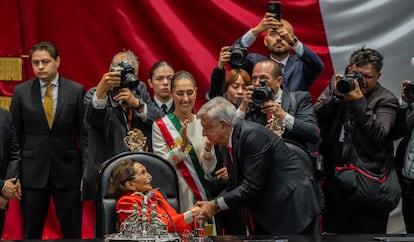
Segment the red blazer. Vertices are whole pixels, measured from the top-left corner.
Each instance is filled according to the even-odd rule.
[[[167,212],[172,219],[176,227],[178,233],[184,232],[185,230],[192,231],[192,227],[185,222],[184,214],[178,214],[175,209],[170,206],[168,202],[161,193],[157,190],[154,191],[154,197],[150,200],[156,204],[156,212],[162,215],[166,215],[168,218]],[[134,204],[138,204],[138,211],[140,211],[142,206],[142,196],[135,194],[131,191],[124,195],[119,198],[116,204],[116,210],[132,210]],[[125,219],[131,214],[123,212],[119,212],[118,216],[121,227]],[[168,222],[168,230],[170,233],[174,232],[174,226],[170,219]],[[148,206],[148,219],[151,211],[151,206]],[[167,218],[160,218],[165,223]],[[156,201],[161,200],[162,206]]]

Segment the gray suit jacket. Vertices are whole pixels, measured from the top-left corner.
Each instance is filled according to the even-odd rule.
[[[250,210],[253,217],[268,233],[273,235],[288,234],[297,234],[304,230],[320,213],[320,208],[318,200],[319,193],[318,185],[312,175],[312,171],[308,168],[290,151],[281,138],[257,123],[241,120],[234,128],[232,136],[232,143],[234,163],[228,162],[227,166],[231,183],[237,186],[222,197],[230,208],[236,208],[244,205]]]
[[[297,142],[305,146],[307,142],[312,143],[317,143],[320,137],[318,124],[316,115],[311,102],[311,97],[309,92],[302,91],[290,92],[286,90],[283,90],[281,105],[283,110],[293,116],[295,120],[292,130],[285,130],[283,137]],[[266,115],[259,110],[255,111],[253,110],[249,110],[246,116],[246,119],[265,125],[267,121],[266,120]]]
[[[295,91],[308,91],[312,84],[321,73],[324,67],[324,65],[318,55],[305,45],[303,45],[304,49],[304,53],[300,58],[298,55],[292,54],[290,55],[286,64],[284,68],[283,78],[284,78],[283,82],[284,90]],[[266,56],[256,53],[251,53],[247,55],[244,64],[240,67],[246,70],[251,76],[254,65],[260,60],[267,58],[269,58],[269,54]],[[241,44],[241,38],[234,43],[237,44]],[[232,68],[237,68],[237,66],[232,66]]]

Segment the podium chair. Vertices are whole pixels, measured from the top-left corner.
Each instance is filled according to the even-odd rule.
[[[119,228],[118,218],[115,207],[116,203],[116,199],[109,197],[108,194],[111,170],[118,161],[126,158],[130,158],[143,164],[152,176],[152,181],[151,183],[154,188],[160,188],[160,191],[166,196],[167,200],[174,209],[179,212],[179,200],[178,179],[174,168],[168,161],[161,157],[152,153],[146,152],[125,152],[114,156],[103,163],[98,170],[97,179],[96,215],[96,238],[101,238],[105,235],[118,232]]]

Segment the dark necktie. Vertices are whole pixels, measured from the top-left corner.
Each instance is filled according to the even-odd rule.
[[[284,72],[284,65],[285,64],[281,63],[278,62],[279,67],[280,65],[282,76]]]
[[[44,103],[43,104],[45,116],[46,116],[49,128],[51,128],[53,123],[54,118],[53,101],[52,87],[52,83],[49,83],[45,85],[46,87],[46,91],[43,100]]]
[[[167,110],[167,105],[166,104],[162,104],[161,107],[165,115],[166,113],[167,115],[168,108]]]

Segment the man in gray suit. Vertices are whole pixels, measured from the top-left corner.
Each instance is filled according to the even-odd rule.
[[[51,196],[53,197],[56,212],[64,238],[81,238],[82,208],[80,197],[81,183],[83,175],[83,168],[87,160],[86,153],[87,138],[83,128],[83,117],[84,113],[83,102],[85,90],[82,85],[62,77],[58,72],[60,61],[57,48],[51,42],[40,42],[32,47],[29,54],[35,78],[17,85],[14,90],[10,109],[22,150],[21,175],[22,193],[21,207],[24,223],[24,239],[41,239]]]
[[[264,59],[257,62],[253,68],[252,79],[252,86],[248,86],[245,97],[250,104],[256,103],[247,110],[245,119],[266,125],[268,123],[268,119],[272,118],[280,121],[285,130],[282,135],[285,139],[294,141],[304,146],[308,143],[317,143],[319,139],[319,129],[315,112],[312,106],[310,93],[306,91],[300,91],[292,92],[281,88],[283,79],[280,66],[275,62],[270,59]],[[265,86],[269,91],[268,97],[256,94],[262,92],[253,91],[259,86],[261,86],[260,82],[265,82]],[[257,104],[257,101],[263,101],[263,103]]]
[[[318,200],[318,185],[312,175],[312,171],[290,151],[281,138],[270,131],[262,125],[253,122],[237,119],[235,106],[222,97],[216,97],[202,106],[197,115],[201,120],[204,135],[208,138],[211,143],[218,145],[220,149],[229,149],[231,158],[226,164],[228,170],[230,187],[228,192],[212,201],[205,201],[197,202],[203,214],[209,217],[222,210],[233,209],[245,206],[251,213],[254,226],[253,235],[266,234],[277,235],[284,234],[317,233],[319,228],[318,217],[320,210]]]
[[[248,48],[253,44],[256,39],[262,32],[267,31],[264,41],[264,45],[268,48],[268,53],[266,57],[257,53],[249,53],[246,57],[241,67],[251,73],[254,66],[258,61],[267,57],[273,60],[283,66],[283,78],[284,76],[283,86],[285,90],[294,91],[308,91],[311,85],[322,72],[324,65],[320,58],[308,47],[301,42],[294,34],[293,26],[285,19],[278,21],[273,13],[266,13],[261,21],[242,36],[235,43],[243,47]],[[232,65],[235,69],[237,66]]]
[[[20,150],[17,138],[16,131],[13,124],[11,114],[6,110],[0,108],[0,189],[0,239],[2,234],[4,224],[5,214],[5,209],[7,209],[7,205],[9,200],[13,198],[21,199],[21,191],[20,182],[18,178],[20,171]]]

